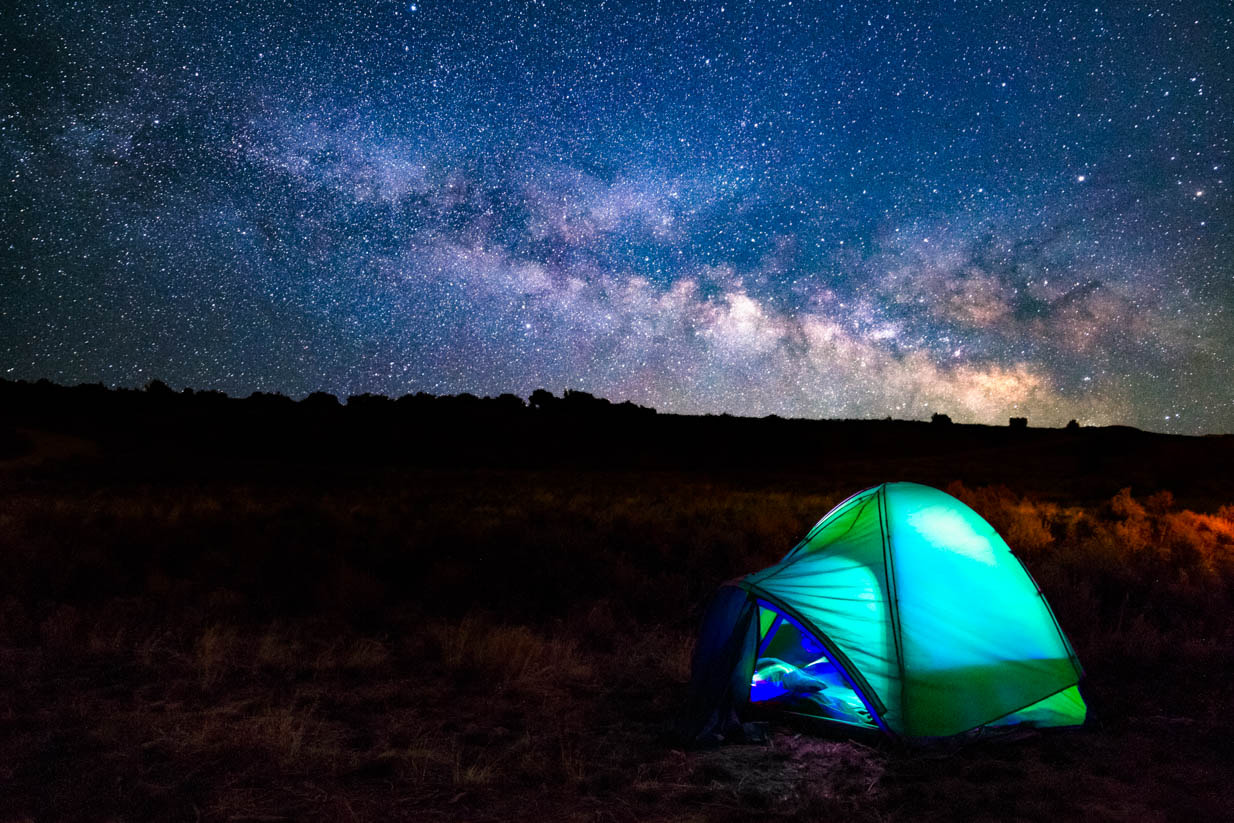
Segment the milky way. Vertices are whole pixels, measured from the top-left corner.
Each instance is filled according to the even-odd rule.
[[[1041,425],[1125,423],[1168,432],[1234,431],[1234,235],[1230,227],[1234,120],[1234,12],[1226,3],[1164,4],[592,3],[417,3],[33,3],[6,14],[0,111],[0,162],[7,180],[0,207],[0,377],[139,386],[149,381],[228,391],[521,394],[570,388],[677,412],[922,419],[939,410],[959,421],[1003,423],[1014,414]]]

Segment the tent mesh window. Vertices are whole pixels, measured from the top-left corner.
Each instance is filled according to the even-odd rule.
[[[830,659],[818,638],[798,622],[761,599],[759,604],[760,637],[758,654],[751,683],[750,702],[787,711],[872,728],[876,725],[864,703],[850,685],[842,670]]]

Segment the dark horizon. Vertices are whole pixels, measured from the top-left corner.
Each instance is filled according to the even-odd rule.
[[[108,397],[140,396],[155,399],[162,397],[188,401],[225,400],[234,403],[256,402],[264,405],[285,403],[298,407],[311,407],[319,411],[386,408],[415,414],[429,412],[434,406],[455,411],[472,409],[507,417],[522,412],[545,412],[584,421],[602,414],[609,419],[646,420],[648,416],[706,420],[779,421],[797,424],[926,424],[936,431],[954,428],[1058,431],[1087,430],[1124,430],[1151,435],[1196,438],[1221,438],[1234,436],[1234,432],[1201,432],[1196,434],[1160,431],[1116,422],[1098,426],[1080,424],[1076,418],[1057,426],[1035,424],[1033,419],[1015,415],[1002,423],[969,423],[953,420],[947,409],[932,410],[927,418],[867,417],[843,418],[788,417],[772,413],[760,416],[720,413],[687,414],[663,411],[627,400],[616,401],[578,389],[566,388],[559,393],[540,387],[523,397],[508,391],[497,395],[477,395],[467,392],[452,394],[410,393],[394,396],[368,392],[343,396],[320,390],[297,397],[276,392],[255,391],[245,395],[234,395],[215,389],[203,389],[186,386],[177,389],[156,378],[141,386],[109,386],[100,382],[65,385],[43,378],[36,381],[0,379],[0,395],[17,402],[1,419],[18,420],[39,391],[67,393],[96,403],[100,390]],[[80,416],[82,409],[68,411],[67,417]],[[54,400],[46,396],[41,401]]]

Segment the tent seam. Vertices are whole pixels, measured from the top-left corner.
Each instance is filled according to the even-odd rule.
[[[755,578],[760,581],[771,575],[772,569],[778,573],[794,565],[804,558],[797,552],[817,534],[818,525],[808,538],[802,541],[785,555],[779,562],[760,571],[747,575],[745,579]],[[837,540],[845,536],[854,528],[864,509],[877,497],[877,492],[869,498],[862,502],[856,517],[843,534],[837,536]],[[832,510],[834,514],[843,504]],[[858,495],[852,495],[849,500]],[[833,515],[829,514],[828,519]]]
[[[883,482],[877,494],[881,535],[883,543],[885,572],[891,596],[887,598],[889,616],[897,660],[897,667],[899,674],[899,706],[902,726],[907,734],[909,729],[908,718],[908,706],[904,660],[899,614],[898,589],[893,562],[892,547],[886,497],[887,483]]]
[[[868,490],[864,490],[850,496],[838,504],[813,527],[802,540],[791,549],[780,562],[790,561],[787,566],[799,559],[794,556],[812,540],[817,536],[830,519],[847,512],[846,506]],[[861,512],[870,503],[870,499],[877,496],[876,493],[860,503],[861,507],[853,521],[843,534],[839,535],[837,539],[841,538],[854,528],[856,523],[860,518]]]
[[[1079,660],[1069,639],[1063,630],[1041,587],[1020,557],[1008,546],[1009,552],[1017,562],[1036,590],[1039,599],[1043,605],[1052,622],[1059,637],[1068,653],[1069,659],[1078,678],[1082,679],[1084,675],[1083,667]]]

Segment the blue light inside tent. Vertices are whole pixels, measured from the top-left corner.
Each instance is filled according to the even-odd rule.
[[[780,682],[767,678],[762,670],[756,671],[752,679],[749,699],[751,703],[769,701],[787,694],[789,690]]]
[[[860,726],[876,726],[878,722],[876,713],[844,669],[829,657],[823,644],[816,634],[795,618],[766,600],[757,599],[759,607],[776,615],[759,642],[758,654],[752,679],[749,699],[751,703],[765,702],[786,696],[815,690],[810,687],[810,681],[822,682],[829,676],[838,676],[855,702],[840,710],[844,716],[828,715],[828,719]],[[790,661],[765,656],[774,638],[787,622],[795,629],[796,647]],[[859,704],[867,717],[860,717],[853,707]],[[831,690],[826,694],[837,694]]]
[[[812,660],[806,667],[828,662],[821,644],[813,634],[794,618],[784,613],[766,601],[758,600],[759,607],[776,614],[765,635],[760,641],[758,656],[762,656],[771,640],[786,622],[796,630],[797,645],[800,650],[798,659]],[[783,683],[791,681],[793,675],[804,674],[803,669],[790,663],[778,661],[756,670],[751,682],[750,702],[764,702],[789,694],[791,690]]]

